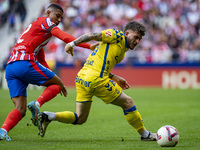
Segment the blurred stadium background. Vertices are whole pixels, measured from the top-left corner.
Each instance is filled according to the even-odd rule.
[[[63,20],[59,27],[64,31],[76,37],[89,32],[98,32],[105,29],[114,28],[122,30],[126,23],[132,20],[140,21],[146,26],[147,30],[146,34],[144,38],[134,51],[127,52],[125,59],[120,64],[116,66],[113,72],[122,76],[132,85],[136,87],[150,87],[179,88],[184,89],[189,88],[200,89],[200,0],[0,0],[0,60],[1,78],[0,82],[2,87],[6,88],[6,84],[4,78],[4,74],[5,64],[16,40],[24,28],[30,23],[38,17],[42,16],[45,8],[51,3],[57,3],[61,5],[65,12]],[[74,81],[76,74],[83,64],[90,52],[89,50],[77,47],[74,48],[75,52],[75,57],[65,54],[64,49],[65,44],[57,38],[52,37],[48,45],[45,47],[46,59],[49,65],[61,78],[67,86],[74,86]]]

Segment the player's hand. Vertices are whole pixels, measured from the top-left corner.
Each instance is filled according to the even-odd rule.
[[[94,43],[96,44],[91,44],[90,49],[90,50],[94,51],[95,49],[99,44],[100,43]]]
[[[68,52],[66,53],[73,55],[71,56],[75,55],[72,53],[74,52],[73,47],[72,48],[70,44],[66,44],[65,48],[65,52]]]
[[[68,92],[67,91],[66,87],[65,86],[61,87],[61,89],[60,94],[63,95],[65,96],[63,97],[67,97]]]
[[[115,75],[113,76],[113,80],[117,82],[117,83],[123,90],[131,88],[130,87],[130,86],[127,81],[123,78],[119,76]]]

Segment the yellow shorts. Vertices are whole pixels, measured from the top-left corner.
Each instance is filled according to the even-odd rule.
[[[102,78],[88,74],[78,74],[76,78],[76,94],[77,92],[76,101],[79,102],[84,102],[93,101],[92,97],[95,96],[103,100],[106,104],[110,103],[119,97],[122,91],[122,88],[115,82],[109,78],[107,77]]]

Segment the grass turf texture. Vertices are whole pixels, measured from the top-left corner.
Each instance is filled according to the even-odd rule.
[[[30,119],[31,115],[28,110],[25,117],[20,121],[16,127],[9,132],[9,136],[13,139],[11,142],[0,141],[0,149],[5,150],[9,150],[13,149],[17,150],[28,149],[28,150],[39,149],[43,150],[48,149],[64,150],[68,149],[91,150],[101,149],[108,150],[114,150],[118,149],[129,150],[133,149],[140,150],[153,149],[151,150],[160,149],[174,149],[195,150],[200,149],[200,108],[200,91],[191,89],[187,90],[181,90],[147,89],[140,88],[136,89],[130,89],[125,91],[125,93],[132,97],[136,106],[143,118],[146,127],[149,131],[156,132],[162,125],[172,125],[178,129],[180,137],[179,142],[175,148],[162,148],[155,142],[148,142],[140,141],[140,138],[136,131],[126,122],[122,110],[116,106],[104,104],[102,101],[95,97],[88,120],[86,123],[80,126],[76,125],[64,124],[57,122],[51,122],[43,139],[37,135],[37,128],[33,126]],[[66,98],[59,95],[51,101],[42,106],[41,111],[49,110],[50,111],[64,111],[68,110],[73,111],[75,110],[75,89],[68,89],[68,97]],[[8,90],[4,90],[0,89],[0,126],[2,125],[7,115],[14,107],[10,99]],[[42,90],[28,90],[28,102],[36,99],[42,92]]]

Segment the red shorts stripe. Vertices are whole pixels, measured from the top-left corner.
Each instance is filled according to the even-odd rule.
[[[32,61],[30,61],[31,64],[34,69],[43,76],[47,79],[49,78],[40,70],[41,69],[37,66],[36,62]]]

